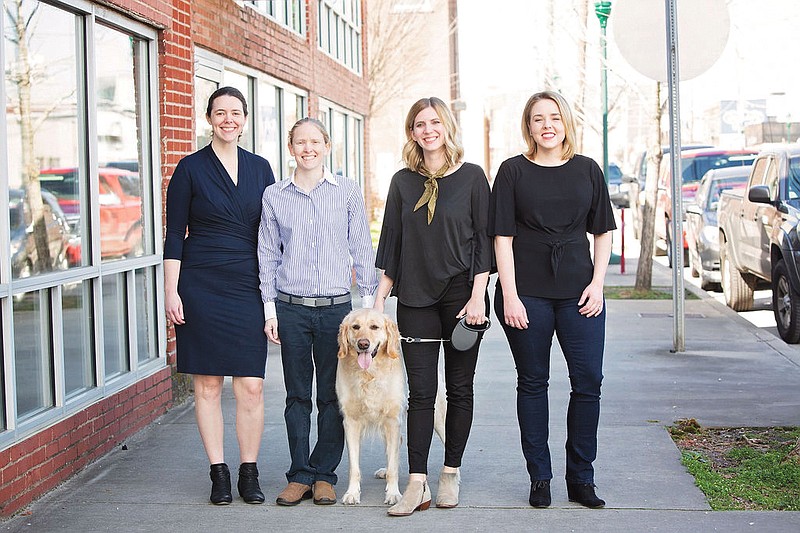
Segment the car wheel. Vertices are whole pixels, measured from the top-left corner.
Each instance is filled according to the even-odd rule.
[[[774,269],[772,277],[772,304],[778,332],[781,338],[787,343],[794,344],[800,342],[800,296],[792,286],[784,260],[779,260]]]
[[[725,302],[727,306],[736,311],[747,311],[752,309],[754,301],[754,290],[741,273],[730,261],[730,245],[726,241],[720,244],[720,255],[721,283]]]

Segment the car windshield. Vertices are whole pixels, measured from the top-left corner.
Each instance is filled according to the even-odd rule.
[[[694,157],[682,159],[682,177],[683,183],[698,181],[710,170],[720,168],[751,165],[757,155],[753,154],[728,154],[722,153],[711,155],[702,155]]]
[[[795,200],[800,199],[800,157],[794,157],[789,159],[789,171],[786,185],[787,187],[787,196],[789,200]]]
[[[739,177],[735,177],[712,181],[707,202],[708,209],[713,210],[718,203],[721,193],[726,190],[737,189],[744,188],[748,180],[748,175]]]
[[[76,172],[52,173],[41,173],[39,179],[41,186],[52,193],[58,198],[66,200],[73,200],[78,198],[78,184]]]

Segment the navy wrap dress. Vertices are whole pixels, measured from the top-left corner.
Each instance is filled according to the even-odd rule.
[[[275,181],[271,167],[266,159],[238,147],[238,185],[234,184],[210,145],[180,160],[167,190],[167,222],[164,258],[181,260],[178,290],[184,309],[185,324],[175,326],[177,350],[177,371],[184,373],[206,375],[264,377],[267,353],[267,338],[264,332],[264,312],[260,293],[257,251],[257,239],[261,210],[261,200],[264,189]]]

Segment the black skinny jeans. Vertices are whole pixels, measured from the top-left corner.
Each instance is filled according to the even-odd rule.
[[[438,362],[440,346],[444,346],[445,379],[447,403],[445,450],[444,465],[455,468],[460,467],[473,419],[473,384],[480,340],[468,351],[457,351],[447,342],[402,343],[403,355],[409,386],[407,426],[409,473],[427,474],[427,464],[434,426],[434,408],[438,385]],[[403,336],[426,338],[448,338],[459,320],[455,317],[471,297],[472,287],[465,273],[454,278],[446,293],[436,304],[421,308],[409,307],[398,302],[397,310],[398,326]],[[488,295],[486,301],[486,313],[488,317]]]

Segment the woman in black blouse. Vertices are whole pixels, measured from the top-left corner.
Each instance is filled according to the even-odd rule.
[[[492,262],[492,246],[486,230],[490,190],[482,169],[476,165],[462,162],[463,151],[455,122],[446,104],[433,96],[419,100],[410,109],[405,122],[407,142],[403,150],[404,168],[393,176],[388,194],[376,263],[383,272],[376,294],[375,308],[383,312],[385,299],[390,293],[398,298],[397,313],[398,325],[404,336],[432,339],[448,339],[460,318],[465,317],[468,324],[482,324],[487,320],[488,304],[486,289]],[[387,511],[391,516],[404,516],[429,508],[431,497],[427,482],[427,465],[434,424],[434,406],[438,383],[437,373],[440,344],[444,346],[445,378],[447,393],[446,437],[444,465],[440,474],[436,505],[445,509],[458,505],[460,465],[472,423],[474,374],[477,361],[479,342],[469,350],[459,352],[448,342],[404,343],[403,351],[409,386],[407,430],[410,478],[407,489],[400,500]]]
[[[535,507],[547,507],[551,504],[550,483],[552,475],[548,438],[548,388],[550,353],[553,334],[557,336],[569,370],[571,393],[567,415],[566,478],[569,499],[589,507],[601,507],[606,503],[595,495],[593,462],[596,456],[605,323],[603,284],[611,249],[611,230],[615,229],[614,217],[602,171],[593,160],[575,153],[575,127],[570,107],[561,95],[547,90],[533,95],[526,104],[522,118],[522,132],[529,151],[502,162],[492,192],[489,232],[493,236],[499,279],[495,297],[496,314],[503,325],[517,368],[517,408],[523,451],[531,481],[530,504]],[[592,261],[587,233],[593,234],[594,257]]]

